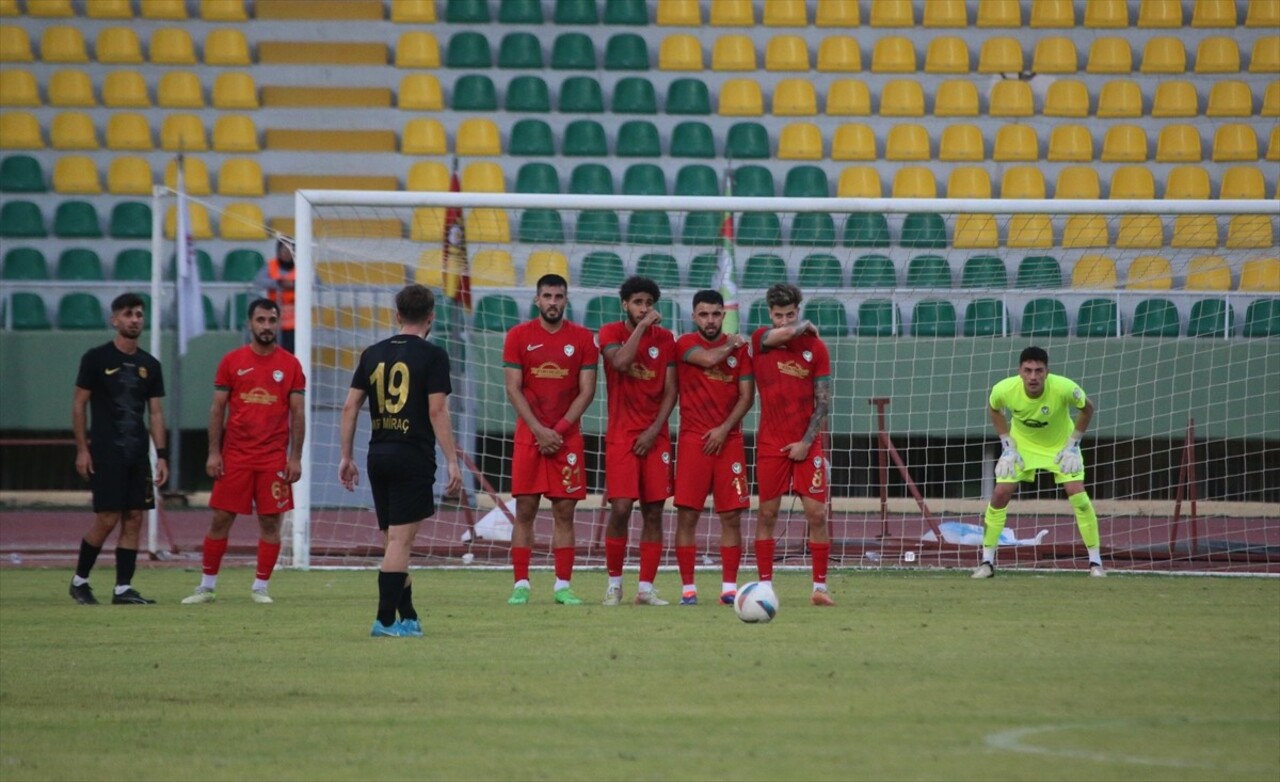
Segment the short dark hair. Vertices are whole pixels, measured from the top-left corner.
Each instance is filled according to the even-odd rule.
[[[115,297],[111,303],[111,312],[114,314],[127,309],[131,309],[135,307],[145,307],[145,301],[139,294],[132,292],[127,292]]]
[[[1029,346],[1022,351],[1019,358],[1019,366],[1028,361],[1043,363],[1047,367],[1049,363],[1049,357],[1046,350],[1037,346]]]
[[[655,281],[647,277],[636,275],[626,279],[620,287],[620,297],[623,302],[627,301],[638,293],[649,293],[655,302],[660,299],[660,292],[659,287]]]
[[[563,276],[553,273],[548,273],[541,276],[536,282],[535,290],[540,292],[543,287],[561,287],[568,291],[568,282]]]
[[[692,306],[696,309],[699,304],[705,303],[723,307],[725,303],[722,295],[718,290],[706,289],[697,291],[692,300]]]
[[[255,310],[262,309],[275,312],[278,316],[280,313],[280,308],[276,301],[264,297],[255,299],[248,305],[246,318],[251,321],[254,316]]]
[[[798,307],[802,301],[803,297],[799,287],[786,283],[776,283],[768,288],[766,295],[766,301],[769,308],[794,305]]]
[[[435,294],[431,289],[419,284],[410,284],[401,289],[395,296],[396,309],[402,321],[407,324],[419,324],[424,322],[433,314],[435,307]]]

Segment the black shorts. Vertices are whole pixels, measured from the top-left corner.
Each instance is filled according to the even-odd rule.
[[[93,453],[93,472],[90,477],[94,511],[98,513],[116,511],[149,510],[155,508],[155,492],[149,456],[145,454],[135,459],[129,459],[116,453]]]
[[[385,532],[390,526],[409,524],[433,516],[436,510],[434,491],[436,465],[433,452],[411,444],[384,444],[372,446],[368,454],[367,467],[379,528]]]

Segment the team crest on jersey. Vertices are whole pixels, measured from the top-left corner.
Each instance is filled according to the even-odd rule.
[[[727,365],[731,368],[736,368],[738,365],[738,360],[733,356],[729,356],[726,361]]]
[[[1045,415],[1049,414],[1050,410],[1051,409],[1047,406],[1042,406],[1040,410],[1041,414]]]
[[[662,454],[661,459],[664,464],[670,464],[670,453],[665,451]]]
[[[812,361],[813,355],[811,351],[806,350],[802,352],[802,356],[805,361],[810,362]]]
[[[570,452],[567,456],[567,463],[571,466],[577,465],[578,457],[576,453]]]
[[[277,369],[272,373],[272,377],[274,381],[278,383],[283,380],[284,374],[281,370]]]
[[[813,459],[813,467],[820,469],[823,465],[823,461],[821,456],[815,456]]]
[[[146,367],[139,366],[138,371],[139,378],[146,379],[148,375]]]
[[[659,351],[656,346],[652,346],[648,348],[648,354],[651,359],[655,359],[658,357]]]
[[[743,470],[742,464],[739,462],[734,462],[731,466],[732,473],[737,474],[741,474]]]
[[[571,358],[575,352],[575,347],[572,345],[565,345],[563,349],[566,356]]]

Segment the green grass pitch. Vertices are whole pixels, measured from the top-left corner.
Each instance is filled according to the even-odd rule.
[[[80,607],[66,596],[69,570],[6,569],[0,573],[0,780],[637,779],[775,780],[779,779],[1280,780],[1280,579],[1009,574],[977,583],[962,572],[839,572],[832,576],[835,609],[809,607],[806,573],[779,574],[780,615],[769,625],[745,625],[713,600],[718,573],[700,574],[706,602],[699,606],[601,608],[604,574],[580,572],[574,588],[591,603],[575,609],[552,605],[549,573],[534,573],[534,603],[522,609],[505,606],[511,578],[504,572],[415,571],[415,590],[426,639],[370,639],[376,597],[374,572],[280,572],[273,578],[271,607],[249,602],[249,570],[228,569],[212,606],[178,605],[199,579],[195,570],[144,569],[134,583],[160,605]],[[99,596],[108,595],[113,572],[109,553],[94,574]],[[658,585],[674,595],[674,574],[663,572]]]

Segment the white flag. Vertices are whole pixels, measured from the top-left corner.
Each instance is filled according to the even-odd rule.
[[[183,175],[183,160],[179,156],[177,170],[177,210],[175,243],[177,267],[177,281],[178,349],[179,355],[186,355],[189,341],[203,334],[205,330],[204,311],[201,284],[189,215]]]

